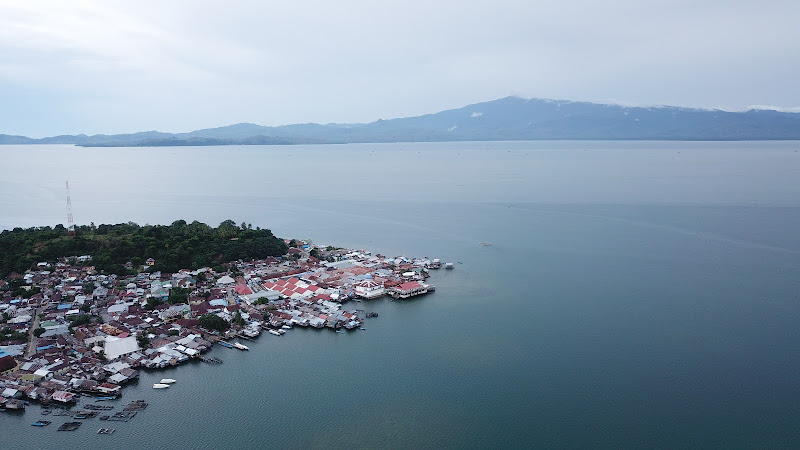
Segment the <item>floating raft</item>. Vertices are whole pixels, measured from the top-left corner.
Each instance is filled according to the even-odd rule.
[[[129,403],[129,404],[124,407],[123,411],[140,411],[146,409],[148,405],[144,400],[136,400]]]
[[[124,411],[120,412],[116,412],[106,420],[113,421],[120,421],[127,422],[133,418],[137,413],[136,411]]]
[[[58,431],[73,431],[78,429],[82,424],[81,422],[66,422],[58,428]]]
[[[222,362],[223,361],[218,358],[214,357],[211,357],[199,356],[199,359],[204,362],[212,364],[221,364]]]
[[[110,410],[114,408],[113,406],[107,405],[96,405],[90,404],[83,407],[86,408],[86,409],[96,411],[106,410]]]

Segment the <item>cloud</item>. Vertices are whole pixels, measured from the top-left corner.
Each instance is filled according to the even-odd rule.
[[[800,60],[787,56],[800,54],[800,3],[776,0],[767,8],[749,1],[609,1],[567,0],[558,3],[509,0],[442,1],[432,3],[419,0],[356,1],[240,2],[228,5],[210,1],[0,1],[0,133],[36,135],[135,131],[149,129],[177,132],[244,121],[272,125],[302,122],[361,122],[428,113],[512,95],[589,101],[612,98],[629,105],[668,105],[743,109],[752,104],[800,105],[800,92],[794,87],[800,75]]]

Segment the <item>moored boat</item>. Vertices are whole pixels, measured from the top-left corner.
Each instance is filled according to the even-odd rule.
[[[175,379],[165,378],[160,380],[160,384],[171,384],[176,382],[176,380]]]
[[[280,334],[277,330],[271,329],[267,331],[269,332],[269,333],[277,336],[281,336],[281,332]]]
[[[249,350],[249,347],[237,342],[235,342],[231,345],[236,348],[240,350]]]
[[[154,389],[164,389],[170,387],[170,385],[165,383],[157,383],[153,384],[153,386]]]

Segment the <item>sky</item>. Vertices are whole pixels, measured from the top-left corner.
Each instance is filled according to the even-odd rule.
[[[181,132],[245,122],[271,126],[298,123],[353,123],[425,114],[509,96],[637,105],[665,105],[743,110],[756,105],[800,112],[800,1],[634,0],[491,1],[341,0],[274,2],[248,1],[70,1],[0,0],[0,134],[40,137],[62,134],[111,134],[151,130]]]

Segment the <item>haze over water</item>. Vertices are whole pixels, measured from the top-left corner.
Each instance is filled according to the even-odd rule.
[[[4,174],[0,182],[0,229],[64,223],[66,215],[64,181],[69,179],[76,223],[155,223],[195,219],[214,225],[228,218],[272,230],[279,237],[311,238],[317,243],[367,249],[387,255],[428,256],[458,263],[455,270],[432,272],[436,293],[411,301],[379,301],[347,305],[381,313],[350,334],[296,328],[280,338],[263,334],[246,353],[216,347],[211,354],[225,360],[223,365],[192,364],[165,371],[145,373],[117,405],[143,397],[151,406],[109,437],[94,434],[104,423],[93,419],[71,434],[29,427],[40,415],[38,406],[30,406],[24,416],[0,414],[0,433],[11,448],[72,448],[87,446],[204,448],[244,446],[305,447],[753,446],[798,446],[800,346],[800,142],[573,142],[408,143],[319,146],[88,149],[65,146],[0,146]],[[179,380],[170,390],[154,391],[149,385],[164,376]]]

